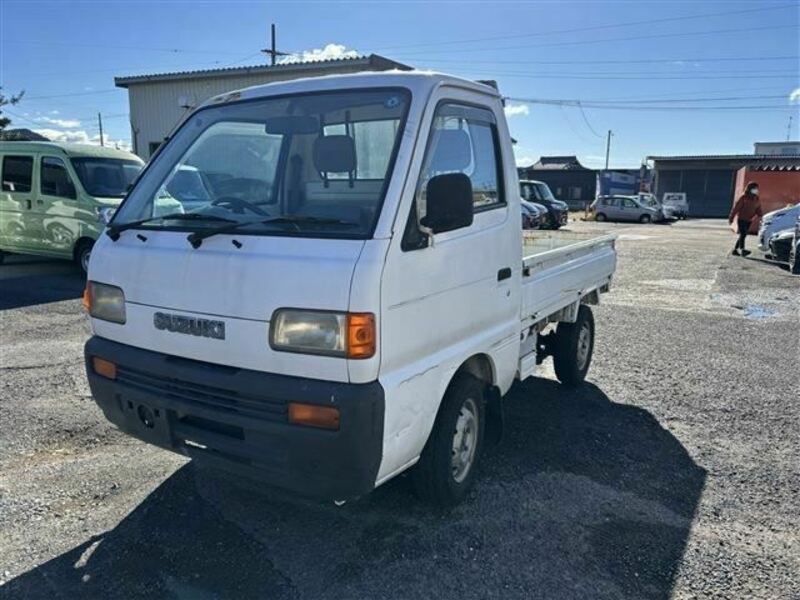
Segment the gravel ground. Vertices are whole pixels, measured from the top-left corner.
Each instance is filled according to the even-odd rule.
[[[574,392],[561,389],[549,371],[514,388],[507,398],[507,429],[503,443],[488,450],[475,491],[464,504],[448,513],[433,511],[416,501],[406,478],[398,478],[358,502],[339,507],[299,502],[196,469],[182,458],[127,438],[106,423],[90,398],[82,370],[82,345],[89,333],[80,305],[81,282],[69,265],[13,256],[0,271],[0,598],[435,598],[800,598],[800,279],[766,261],[726,256],[734,237],[717,221],[698,220],[666,225],[573,224],[575,230],[619,232],[619,268],[613,290],[596,310],[598,340],[588,386]]]

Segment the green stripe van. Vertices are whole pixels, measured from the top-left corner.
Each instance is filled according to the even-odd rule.
[[[0,260],[8,253],[28,254],[73,260],[85,272],[87,268],[92,246],[124,197],[128,188],[143,167],[143,161],[129,152],[96,146],[42,142],[10,142],[0,142]]]

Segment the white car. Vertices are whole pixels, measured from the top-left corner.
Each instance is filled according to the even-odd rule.
[[[800,217],[800,204],[787,207],[767,213],[762,218],[758,234],[758,241],[759,249],[766,253],[770,253],[770,248],[769,244],[772,237],[780,231],[792,228],[798,217]]]

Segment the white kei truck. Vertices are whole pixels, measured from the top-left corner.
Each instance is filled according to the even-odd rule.
[[[591,307],[609,287],[617,263],[614,236],[588,237],[568,232],[522,232],[517,172],[501,96],[491,87],[438,73],[391,72],[311,78],[249,88],[210,99],[183,122],[138,178],[92,253],[84,301],[94,333],[84,348],[91,393],[107,418],[126,433],[211,466],[304,496],[337,501],[355,499],[409,469],[420,497],[443,507],[461,501],[472,486],[484,444],[498,437],[502,424],[502,399],[514,382],[531,376],[542,359],[552,355],[557,376],[564,385],[581,385],[593,357],[594,325]],[[183,208],[166,214],[157,207],[177,203]]]

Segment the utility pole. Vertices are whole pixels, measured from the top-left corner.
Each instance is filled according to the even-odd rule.
[[[104,137],[103,130],[102,117],[100,112],[98,112],[98,120],[100,136],[100,145],[104,147]]]
[[[607,139],[607,143],[605,161],[605,169],[607,172],[609,165],[610,145],[611,143],[612,131],[608,129]]]
[[[277,56],[288,56],[290,53],[281,52],[276,49],[276,27],[274,23],[273,23],[270,30],[271,32],[271,44],[270,48],[265,48],[260,51],[270,56],[271,60],[271,65],[275,67]]]
[[[787,142],[791,141],[791,137],[792,125],[793,116],[789,115],[786,140]]]

